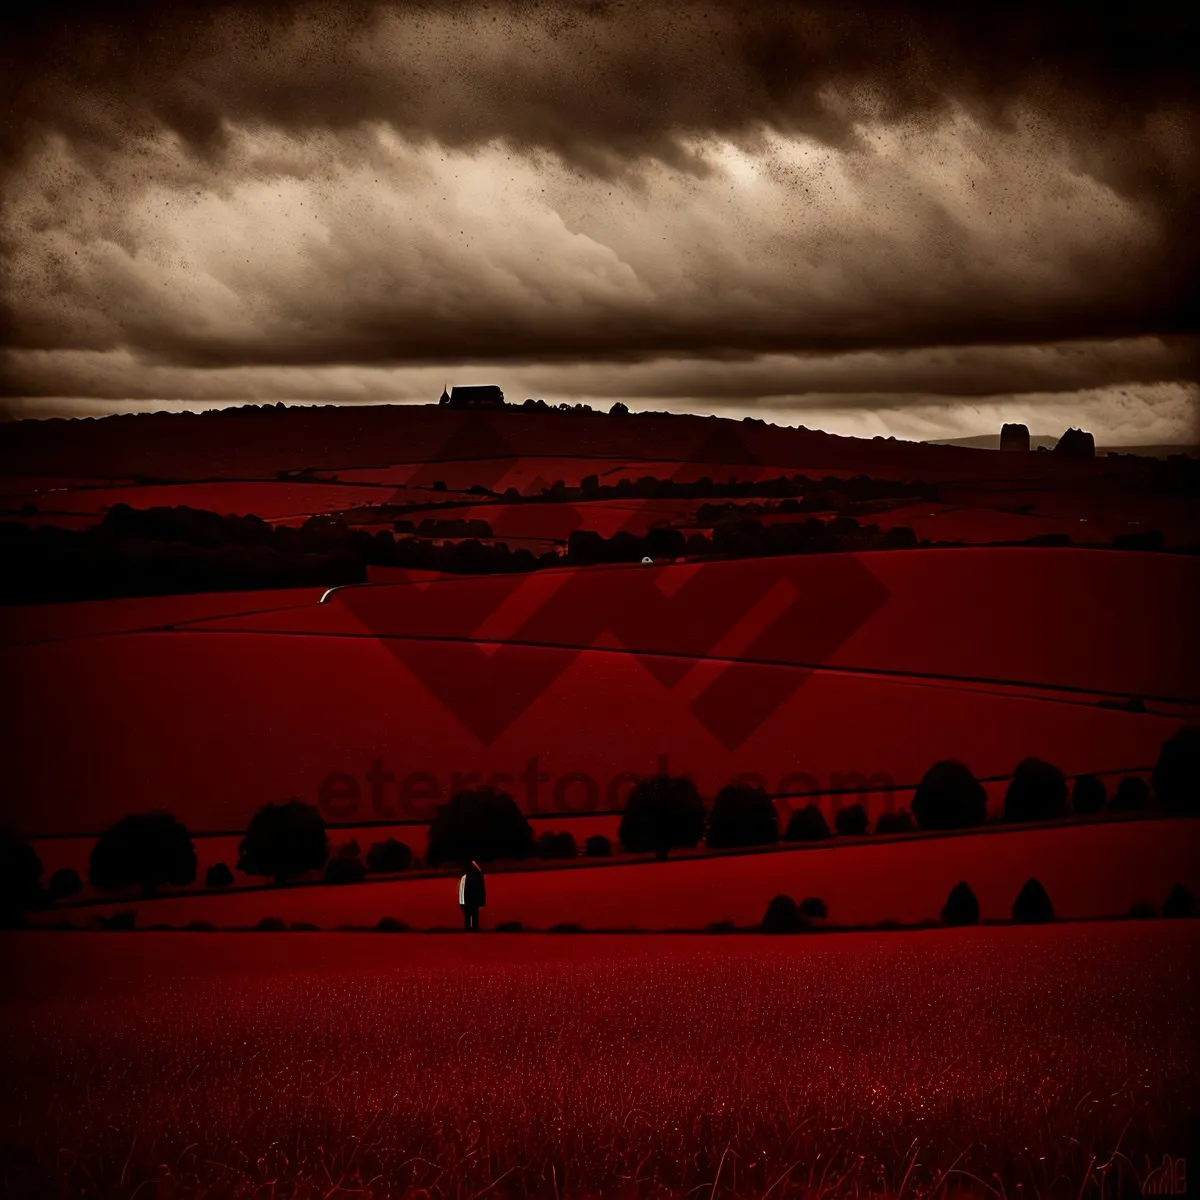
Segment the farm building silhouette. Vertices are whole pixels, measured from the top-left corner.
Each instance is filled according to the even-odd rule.
[[[470,408],[500,408],[505,404],[503,391],[496,385],[473,385],[469,386],[457,386],[449,391],[444,390],[440,398],[441,405],[459,409]]]

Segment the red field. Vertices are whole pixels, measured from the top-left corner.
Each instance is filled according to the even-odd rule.
[[[352,935],[9,935],[3,949],[18,969],[6,985],[0,1036],[0,1155],[5,1195],[236,1196],[428,1195],[568,1198],[709,1195],[926,1196],[948,1183],[951,1194],[1058,1197],[1135,1192],[1164,1154],[1183,1155],[1200,1093],[1200,1007],[1188,964],[1199,947],[1194,923],[839,936],[825,939],[356,937]]]
[[[685,858],[664,864],[643,861],[606,865],[584,860],[573,866],[492,873],[483,925],[490,928],[513,921],[540,931],[565,922],[587,929],[703,929],[712,922],[730,921],[744,928],[758,924],[774,894],[823,897],[833,922],[858,925],[889,919],[907,923],[936,919],[953,885],[966,879],[980,900],[982,918],[1008,920],[1016,894],[1031,875],[1043,882],[1060,917],[1121,916],[1135,903],[1161,904],[1176,881],[1200,893],[1200,823],[1186,819],[1117,822],[922,838],[875,844],[870,839],[809,849],[780,848],[758,853]],[[264,916],[311,923],[328,930],[344,924],[370,928],[387,915],[418,929],[454,926],[461,920],[456,901],[457,872],[437,876],[337,886],[323,884],[226,892],[195,891],[145,902],[127,898],[75,909],[60,906],[33,915],[43,925],[66,917],[87,926],[94,916],[135,908],[140,926],[207,921],[220,928],[254,927]]]
[[[184,506],[226,515],[256,515],[268,520],[304,515],[334,513],[359,505],[384,503],[390,496],[388,489],[337,483],[311,483],[263,480],[81,488],[6,497],[6,506],[15,507],[28,501],[36,504],[41,515],[31,520],[54,523],[51,514],[89,514],[98,522],[106,508],[122,503],[140,509],[162,506]]]
[[[1196,561],[1186,557],[1038,550],[937,551],[549,572],[341,590],[325,606],[293,593],[128,601],[7,612],[3,669],[18,703],[4,726],[3,747],[10,777],[0,816],[29,834],[93,832],[132,810],[166,805],[197,831],[241,828],[266,800],[298,795],[321,803],[333,821],[422,819],[457,786],[493,776],[531,811],[619,809],[631,776],[667,767],[691,773],[711,793],[742,772],[758,774],[771,791],[821,790],[853,775],[912,785],[940,757],[961,757],[979,776],[1006,775],[1027,754],[1054,760],[1066,773],[1148,767],[1187,709],[1151,702],[1149,714],[1096,707],[1107,696],[1194,698],[1198,632],[1187,616],[1197,583]],[[384,778],[378,789],[367,778],[377,762]],[[184,628],[122,632],[186,621]],[[249,615],[203,619],[219,611]]]

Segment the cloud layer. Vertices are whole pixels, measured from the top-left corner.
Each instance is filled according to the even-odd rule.
[[[38,398],[187,401],[257,398],[406,399],[417,380],[463,372],[555,395],[665,399],[680,407],[767,407],[780,414],[877,407],[881,415],[921,408],[949,435],[967,427],[973,399],[1100,412],[1123,387],[1144,419],[1184,441],[1194,435],[1198,349],[1191,320],[1200,256],[1185,217],[1198,197],[1196,17],[1176,7],[1084,18],[1074,6],[985,6],[955,19],[875,4],[850,14],[819,5],[353,6],[66,9],[52,5],[16,29],[7,49],[0,280],[5,333],[0,384],[18,412],[39,412]]]

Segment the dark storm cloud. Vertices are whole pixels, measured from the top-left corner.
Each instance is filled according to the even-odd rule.
[[[0,300],[7,345],[4,391],[44,395],[54,379],[90,386],[72,353],[116,356],[94,385],[148,396],[163,371],[213,371],[433,364],[467,359],[512,364],[627,363],[930,347],[916,366],[887,358],[818,380],[804,364],[716,374],[660,372],[689,395],[787,395],[798,389],[972,395],[1196,376],[1191,342],[1145,357],[1037,346],[1190,331],[1200,260],[1190,218],[1199,199],[1200,21],[1196,6],[1026,3],[915,8],[880,4],[455,4],[41,5],[26,11],[0,50],[7,217],[0,217]],[[981,364],[953,347],[1014,343],[1015,353]],[[753,190],[736,191],[742,167],[754,174]]]
[[[468,3],[223,5],[130,3],[31,6],[10,32],[7,66],[16,119],[10,126],[10,145],[45,124],[116,145],[146,122],[167,124],[203,152],[219,143],[224,119],[258,120],[293,129],[346,127],[383,118],[405,134],[463,147],[502,136],[518,147],[547,147],[592,169],[621,168],[631,155],[649,154],[686,162],[676,140],[681,133],[751,134],[759,125],[821,137],[838,145],[854,138],[853,113],[831,112],[821,92],[832,86],[860,92],[857,108],[891,120],[940,111],[955,98],[1002,122],[1013,97],[1037,92],[1048,112],[1124,139],[1148,113],[1168,104],[1195,105],[1199,21],[1192,6],[1175,4],[1093,5],[1018,2],[949,6],[927,12],[894,4],[751,3],[543,4]],[[1109,165],[1131,185],[1161,191],[1171,180],[1157,175],[1152,146]]]

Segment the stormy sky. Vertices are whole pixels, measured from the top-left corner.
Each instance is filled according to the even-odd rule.
[[[1199,19],[1195,5],[981,4],[950,14],[886,4],[484,4],[439,4],[41,4],[10,28],[1,54],[0,401],[8,415],[61,415],[266,401],[434,401],[445,383],[498,382],[508,395],[766,418],[853,433],[940,438],[995,432],[1003,420],[1023,420],[1038,434],[1082,424],[1108,445],[1198,440],[1200,344],[1191,308],[1200,306]]]

